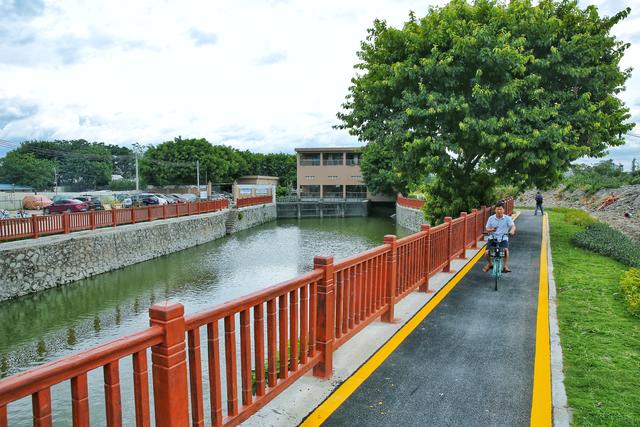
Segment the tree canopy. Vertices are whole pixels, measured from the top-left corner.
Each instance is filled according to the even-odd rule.
[[[135,176],[135,156],[139,157],[140,178],[143,183],[158,185],[194,184],[196,180],[196,161],[200,160],[200,181],[204,184],[207,180],[217,184],[230,183],[242,175],[266,175],[279,177],[281,187],[294,188],[296,181],[296,158],[295,154],[273,153],[265,154],[239,150],[228,146],[211,144],[205,139],[183,139],[179,137],[173,140],[146,147],[136,144],[131,148],[97,142],[88,142],[84,140],[27,141],[0,159],[0,181],[4,182],[31,186],[39,190],[52,189],[54,185],[54,167],[57,171],[58,185],[80,190],[107,188],[113,173],[126,178],[122,182],[114,181],[110,183],[110,189],[127,189],[136,187],[132,183]]]
[[[54,185],[54,169],[57,164],[53,161],[44,159],[40,159],[29,153],[21,153],[13,151],[8,153],[4,158],[0,158],[0,182],[21,185],[29,186],[36,190],[43,190],[52,188]]]
[[[243,151],[228,146],[211,144],[205,139],[184,139],[179,137],[171,141],[167,141],[147,149],[141,160],[141,172],[148,183],[154,185],[192,184],[196,182],[196,161],[200,161],[200,180],[204,183],[205,179],[214,183],[231,183],[239,177],[245,175],[267,175],[280,177],[280,185],[287,187],[295,186],[296,176],[296,158],[294,154],[272,153],[268,154],[254,153],[247,150]]]
[[[427,186],[427,213],[432,221],[491,201],[493,190],[498,184],[513,185],[520,189],[535,186],[544,188],[557,183],[573,161],[584,156],[601,157],[608,147],[624,144],[623,135],[631,129],[629,110],[617,96],[630,74],[630,70],[620,70],[619,63],[628,45],[610,34],[611,28],[630,13],[628,8],[610,17],[602,17],[594,5],[582,10],[574,0],[541,0],[535,7],[530,0],[512,0],[507,4],[491,0],[477,0],[470,4],[463,0],[452,0],[447,6],[430,8],[425,17],[419,19],[412,13],[401,29],[389,27],[384,21],[376,20],[358,54],[360,61],[339,117],[342,122],[340,126],[367,143],[363,155],[362,172],[372,191],[391,193],[424,183],[429,173],[436,176]]]

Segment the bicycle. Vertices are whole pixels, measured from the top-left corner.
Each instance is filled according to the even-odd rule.
[[[498,289],[498,282],[503,273],[503,258],[505,257],[507,248],[500,247],[500,243],[505,239],[503,238],[509,234],[507,233],[501,235],[499,241],[494,235],[494,239],[490,240],[488,244],[487,249],[489,252],[489,256],[492,261],[492,268],[490,271],[491,276],[493,277],[495,282],[495,286],[494,290],[497,291]],[[493,233],[482,233],[488,236]],[[490,245],[491,241],[495,242],[495,245]]]

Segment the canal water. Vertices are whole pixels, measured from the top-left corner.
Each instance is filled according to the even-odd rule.
[[[232,235],[209,243],[47,291],[0,303],[0,378],[8,376],[148,327],[148,309],[153,303],[168,300],[180,302],[185,306],[185,313],[190,314],[291,278],[312,270],[314,255],[332,255],[339,260],[381,244],[384,234],[396,234],[400,237],[410,234],[408,230],[396,226],[392,219],[381,217],[279,220]],[[104,408],[101,370],[89,372],[89,385],[92,425],[104,425]],[[66,382],[52,389],[54,420],[70,419],[70,385]],[[30,398],[9,405],[9,425],[26,426],[32,423]],[[123,414],[133,414],[130,367],[121,362],[121,375]]]

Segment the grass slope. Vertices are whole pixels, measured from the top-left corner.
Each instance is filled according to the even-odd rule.
[[[570,238],[584,227],[565,223],[563,213],[549,212],[552,251],[558,298],[558,318],[564,358],[565,384],[575,426],[640,426],[640,322],[626,311],[620,293],[619,280],[626,267],[612,259],[575,247]]]

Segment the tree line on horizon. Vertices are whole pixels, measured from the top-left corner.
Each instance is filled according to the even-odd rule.
[[[161,186],[170,185],[192,185],[197,182],[196,161],[199,161],[200,183],[231,183],[239,177],[245,175],[261,175],[276,176],[280,178],[279,186],[285,189],[294,188],[296,183],[296,155],[283,153],[257,153],[228,146],[212,144],[205,139],[185,139],[178,137],[173,140],[154,145],[144,146],[135,143],[132,148],[83,140],[26,141],[0,159],[0,182],[31,187],[39,191],[53,189],[56,184],[74,191],[96,190],[100,189],[127,190],[135,189],[135,163],[138,156],[140,185],[142,189],[147,185]],[[112,181],[112,175],[119,175],[124,179]]]

